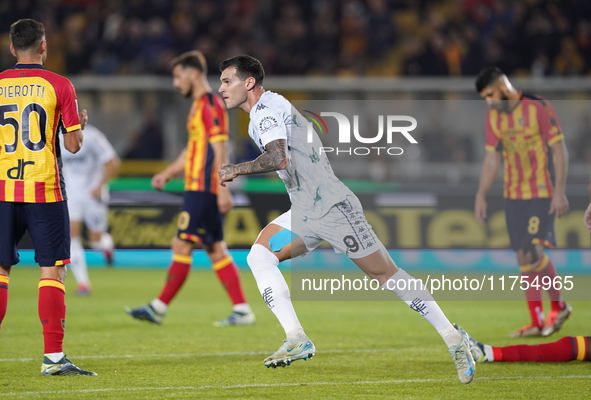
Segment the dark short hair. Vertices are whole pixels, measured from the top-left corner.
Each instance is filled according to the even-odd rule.
[[[28,50],[40,44],[43,39],[45,32],[43,24],[32,19],[20,19],[11,25],[10,30],[10,39],[13,46],[16,51]]]
[[[256,86],[261,86],[263,82],[265,74],[263,66],[259,60],[249,55],[241,55],[227,59],[221,62],[219,68],[221,72],[231,67],[235,67],[237,72],[236,73],[240,80],[245,80],[250,77],[254,77]]]
[[[477,77],[475,84],[477,92],[479,93],[485,88],[495,82],[500,77],[505,75],[503,71],[500,68],[492,66],[494,67],[487,67],[481,70]]]
[[[197,50],[184,53],[172,60],[171,65],[171,69],[174,69],[177,65],[181,65],[184,68],[193,68],[199,71],[206,76],[207,72],[207,64],[205,58],[201,52]]]

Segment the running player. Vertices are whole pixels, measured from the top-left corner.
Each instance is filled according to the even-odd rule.
[[[485,198],[497,175],[502,152],[504,163],[504,192],[506,221],[512,248],[516,254],[522,276],[530,283],[526,295],[532,323],[508,335],[512,337],[529,336],[548,336],[559,330],[571,313],[571,307],[563,301],[561,291],[554,288],[548,290],[551,303],[551,309],[544,324],[542,292],[539,288],[543,277],[550,277],[553,282],[557,271],[543,248],[555,246],[554,223],[555,216],[562,217],[568,210],[569,204],[565,194],[568,159],[563,133],[554,109],[548,101],[540,97],[523,93],[513,87],[506,76],[499,68],[491,67],[483,69],[476,80],[476,88],[481,97],[486,99],[489,109],[486,121],[486,152],[475,202],[475,216],[484,225],[487,214],[487,204]],[[548,156],[550,146],[552,158]]]
[[[313,250],[325,239],[339,252],[343,252],[357,264],[370,278],[378,280],[384,289],[391,290],[432,324],[442,337],[452,355],[461,383],[470,383],[474,378],[475,366],[469,350],[468,338],[457,331],[450,323],[430,294],[420,285],[414,287],[410,284],[411,276],[396,266],[366,220],[359,200],[334,174],[325,154],[318,155],[316,149],[322,145],[317,135],[313,133],[312,144],[307,141],[307,122],[283,96],[263,90],[264,69],[259,61],[249,56],[236,56],[220,63],[221,79],[220,91],[229,109],[238,108],[250,114],[249,134],[263,154],[253,161],[239,164],[225,164],[220,170],[220,179],[223,184],[239,176],[275,171],[285,183],[293,208],[273,221],[263,229],[250,251],[247,260],[264,300],[284,328],[287,338],[278,350],[263,361],[267,367],[285,366],[296,360],[312,357],[315,353],[315,347],[305,333],[297,317],[290,299],[289,289],[278,267],[280,262]],[[359,235],[360,229],[364,229],[367,235]]]
[[[103,133],[94,126],[87,125],[84,132],[85,140],[85,145],[78,153],[74,154],[63,152],[64,176],[69,192],[68,205],[71,230],[71,258],[72,262],[70,266],[77,283],[76,295],[81,296],[88,296],[91,292],[91,288],[81,236],[83,222],[88,229],[90,244],[92,248],[103,252],[108,264],[112,266],[114,244],[111,235],[107,232],[108,222],[108,209],[109,195],[107,183],[115,174],[120,163],[119,159],[115,151]]]
[[[42,375],[97,375],[77,367],[64,356],[63,343],[66,310],[64,281],[66,274],[65,265],[70,262],[70,232],[65,187],[61,172],[60,140],[59,131],[66,132],[63,136],[65,148],[73,153],[79,151],[82,145],[82,130],[87,120],[86,110],[78,114],[76,95],[70,80],[42,68],[47,56],[47,46],[43,24],[30,19],[20,19],[10,27],[11,52],[17,59],[16,65],[0,74],[0,220],[2,224],[0,231],[0,325],[6,314],[11,267],[19,262],[18,245],[26,230],[29,231],[35,250],[35,260],[41,267],[41,278],[39,284],[38,311],[43,330],[44,342],[44,357],[41,369]]]
[[[552,343],[529,345],[518,345],[502,347],[491,346],[480,342],[469,335],[470,341],[470,349],[476,362],[564,362],[577,360],[580,361],[591,361],[591,338],[586,336],[564,337]],[[463,331],[462,327],[455,324],[454,325],[459,331]]]
[[[228,120],[227,113],[221,98],[214,95],[206,79],[207,74],[205,57],[198,51],[191,51],[181,55],[172,62],[174,85],[184,97],[192,97],[194,101],[187,121],[187,128],[189,135],[188,145],[173,163],[162,172],[153,176],[152,185],[156,190],[162,190],[170,179],[184,171],[185,175],[185,192],[183,208],[178,220],[178,232],[172,243],[173,259],[168,272],[168,277],[161,294],[149,304],[135,309],[125,310],[134,318],[160,324],[171,301],[180,290],[188,275],[191,267],[191,254],[195,244],[200,244],[205,249],[217,275],[227,292],[233,304],[233,312],[225,320],[214,322],[215,326],[228,326],[251,325],[255,322],[255,316],[246,300],[242,289],[238,270],[223,240],[223,215],[232,209],[232,199],[229,190],[219,185],[217,171],[222,164],[227,162]]]

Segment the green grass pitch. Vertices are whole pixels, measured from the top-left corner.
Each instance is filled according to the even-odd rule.
[[[230,314],[230,304],[212,271],[193,271],[181,293],[173,302],[163,325],[155,326],[133,320],[123,311],[124,306],[140,306],[158,294],[166,274],[163,270],[94,269],[90,271],[94,292],[88,299],[74,296],[75,284],[71,275],[67,281],[67,325],[65,341],[65,352],[75,364],[98,373],[98,377],[45,377],[40,375],[42,356],[42,335],[37,313],[38,268],[14,267],[10,281],[9,308],[0,333],[0,397],[36,399],[234,399],[238,398],[325,399],[356,398],[362,399],[421,398],[537,398],[583,399],[591,396],[591,363],[577,362],[549,364],[523,363],[478,364],[475,382],[469,385],[460,384],[454,367],[443,341],[426,321],[399,301],[387,302],[296,302],[295,306],[305,330],[318,349],[313,360],[296,362],[287,368],[266,369],[261,361],[282,344],[284,333],[275,318],[262,301],[251,273],[242,273],[246,293],[258,318],[253,327],[215,328],[211,323]],[[460,323],[476,338],[495,345],[547,342],[568,335],[591,335],[591,303],[573,301],[573,315],[560,332],[547,339],[516,340],[507,338],[507,333],[525,324],[529,318],[524,302],[443,302],[441,306],[451,321]]]

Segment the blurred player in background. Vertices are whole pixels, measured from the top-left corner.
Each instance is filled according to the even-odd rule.
[[[476,362],[564,362],[577,360],[580,361],[591,361],[591,338],[586,336],[564,337],[552,343],[528,345],[518,345],[501,347],[497,347],[481,343],[469,335],[470,341],[470,349]],[[463,328],[454,324],[457,329],[463,332]]]
[[[191,256],[195,244],[200,244],[205,250],[221,283],[225,288],[233,304],[233,313],[224,320],[216,322],[215,326],[227,326],[250,325],[255,322],[255,316],[245,298],[241,284],[238,270],[223,240],[223,217],[232,207],[231,194],[227,188],[220,186],[217,172],[221,165],[228,162],[228,121],[227,112],[221,98],[214,95],[206,79],[207,73],[207,64],[202,54],[196,50],[181,55],[172,62],[174,85],[185,97],[192,97],[194,101],[187,121],[188,145],[173,163],[162,172],[153,176],[152,185],[156,190],[162,190],[170,179],[184,172],[185,178],[185,193],[183,207],[178,220],[178,232],[172,243],[173,259],[168,271],[168,277],[161,294],[149,304],[138,308],[125,310],[134,318],[160,324],[171,301],[180,290],[190,271],[192,261]]]
[[[504,192],[506,221],[512,248],[516,253],[522,276],[526,278],[529,284],[526,295],[532,323],[512,333],[509,337],[532,336],[547,336],[559,330],[571,313],[571,307],[563,301],[561,291],[552,287],[548,292],[551,302],[551,309],[544,324],[541,284],[543,277],[548,277],[554,282],[556,271],[553,263],[544,252],[544,247],[555,246],[554,223],[555,216],[561,217],[568,211],[569,205],[565,192],[568,161],[568,155],[562,130],[554,109],[548,101],[540,97],[523,93],[513,87],[506,76],[499,68],[491,67],[483,69],[476,80],[476,88],[481,97],[485,99],[490,108],[486,120],[486,152],[475,202],[475,216],[483,225],[487,216],[487,204],[485,198],[497,175],[502,152],[504,163]]]
[[[102,251],[108,264],[112,266],[114,244],[111,235],[107,232],[108,224],[108,211],[109,195],[107,182],[116,174],[120,161],[115,151],[103,133],[94,126],[87,125],[85,129],[85,146],[75,154],[63,152],[64,175],[65,181],[68,186],[68,206],[70,218],[71,234],[71,261],[70,268],[77,282],[77,296],[88,296],[91,292],[91,287],[88,275],[85,255],[81,237],[83,223],[86,225],[91,248]]]
[[[585,225],[591,234],[591,201],[584,214],[584,218],[583,220]],[[589,184],[588,187],[589,193],[591,199],[591,184]]]
[[[462,383],[469,383],[474,379],[475,365],[469,350],[468,337],[459,333],[451,324],[427,290],[419,285],[411,285],[412,277],[397,267],[365,218],[363,210],[357,197],[334,175],[326,154],[315,152],[322,145],[317,134],[310,135],[312,144],[308,142],[308,123],[282,95],[263,90],[264,69],[258,60],[249,56],[236,56],[220,63],[221,79],[220,91],[229,109],[240,108],[251,116],[248,132],[263,154],[253,161],[239,164],[225,164],[220,171],[221,184],[231,181],[238,176],[276,171],[285,184],[292,204],[291,209],[274,220],[261,231],[247,258],[263,299],[275,315],[284,329],[287,338],[278,350],[263,361],[267,367],[287,366],[293,361],[310,358],[315,354],[315,347],[305,333],[292,305],[288,286],[278,267],[280,262],[312,251],[326,239],[337,252],[344,253],[371,278],[377,280],[383,288],[392,291],[414,310],[418,312],[438,331],[448,348],[457,369],[458,377]]]
[[[80,150],[83,138],[82,131],[87,120],[86,110],[79,114],[74,88],[68,79],[44,69],[43,65],[47,57],[47,45],[43,24],[30,19],[21,19],[10,27],[11,52],[17,59],[16,65],[0,74],[0,193],[0,219],[2,226],[0,230],[0,325],[6,314],[8,295],[9,276],[12,266],[19,262],[18,246],[25,232],[29,231],[35,250],[35,260],[41,267],[41,278],[39,284],[38,311],[44,338],[44,357],[41,369],[42,375],[97,375],[77,367],[66,358],[63,351],[66,309],[65,302],[65,286],[66,266],[70,261],[70,239],[68,210],[64,183],[61,172],[60,138],[58,133],[63,132],[64,148],[74,153]]]

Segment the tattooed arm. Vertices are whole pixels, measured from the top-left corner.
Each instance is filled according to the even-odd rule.
[[[221,185],[225,187],[225,182],[229,182],[240,175],[246,175],[270,172],[286,169],[289,164],[289,160],[287,156],[285,139],[279,139],[268,143],[265,147],[266,151],[253,161],[237,164],[226,164],[221,166],[219,173]]]

